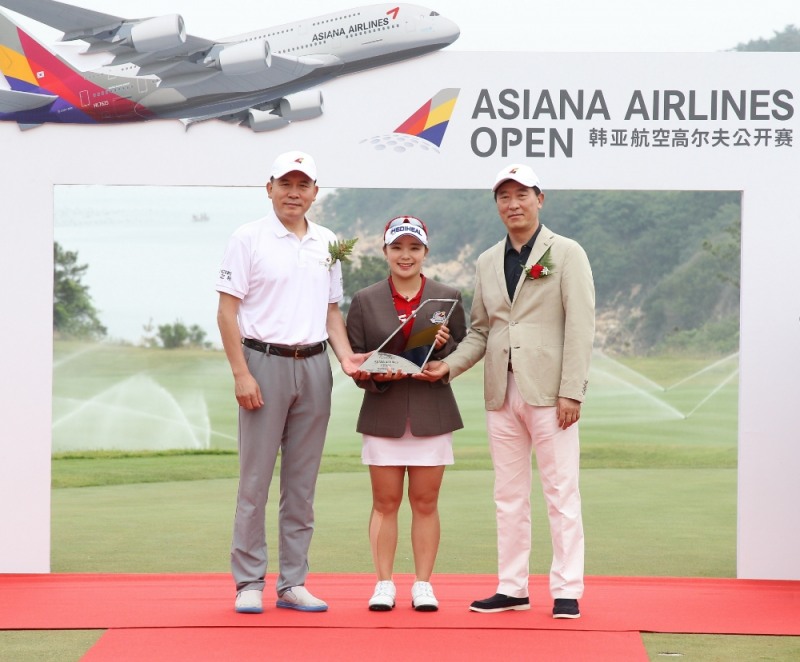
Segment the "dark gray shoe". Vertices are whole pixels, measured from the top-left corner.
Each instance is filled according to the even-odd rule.
[[[580,614],[578,602],[576,599],[554,599],[553,618],[558,618],[575,619],[580,618]]]
[[[512,610],[526,610],[530,609],[529,597],[519,598],[510,597],[506,595],[497,593],[491,597],[483,600],[474,601],[469,608],[472,611],[484,613],[491,613]]]

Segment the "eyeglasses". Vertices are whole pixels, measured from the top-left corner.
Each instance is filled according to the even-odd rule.
[[[417,218],[412,216],[399,216],[389,221],[386,226],[384,232],[388,231],[390,229],[398,227],[406,223],[421,229],[427,234],[427,228],[424,222]]]

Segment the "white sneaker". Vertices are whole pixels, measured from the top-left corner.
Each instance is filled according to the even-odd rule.
[[[412,606],[417,611],[434,611],[438,610],[438,602],[434,595],[432,587],[429,582],[417,581],[412,586]]]
[[[320,612],[328,610],[328,604],[312,595],[303,585],[290,588],[283,593],[276,602],[276,606],[282,608],[286,608],[309,612]]]
[[[394,584],[391,580],[383,580],[377,582],[373,596],[369,599],[369,609],[372,611],[389,611],[395,606],[396,588]]]
[[[244,590],[238,593],[235,600],[235,611],[238,613],[246,613],[259,614],[263,612],[262,599],[262,590]]]

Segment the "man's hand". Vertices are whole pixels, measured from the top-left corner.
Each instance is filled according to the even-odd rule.
[[[442,361],[429,361],[423,368],[422,372],[412,375],[413,378],[425,381],[433,382],[443,378],[449,374],[449,368],[448,364]]]
[[[248,410],[252,410],[260,408],[264,403],[260,388],[256,380],[249,374],[235,378],[235,393],[236,399],[240,406]]]
[[[581,402],[569,398],[559,397],[557,401],[557,415],[559,428],[566,429],[575,423],[580,419],[581,407]]]
[[[359,354],[357,353],[352,354],[341,361],[342,370],[350,377],[356,379],[366,379],[370,377],[370,373],[359,370],[360,367],[364,362],[370,356],[372,352]]]

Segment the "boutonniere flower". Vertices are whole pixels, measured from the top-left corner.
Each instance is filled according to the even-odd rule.
[[[529,267],[523,266],[524,273],[527,279],[535,280],[553,274],[553,266],[550,254],[550,247],[547,250],[537,263]]]
[[[351,261],[349,257],[352,252],[354,246],[358,240],[358,237],[346,240],[333,242],[329,244],[328,248],[330,256],[328,267],[330,270],[336,262],[340,261],[343,263]]]

